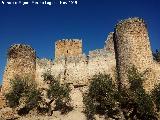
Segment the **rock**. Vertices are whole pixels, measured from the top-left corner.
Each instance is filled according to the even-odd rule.
[[[0,111],[0,120],[8,120],[13,119],[11,120],[16,119],[20,117],[14,112],[12,108],[6,107],[7,108],[2,108]]]
[[[74,110],[70,112],[66,115],[62,117],[61,116],[61,120],[86,120],[85,114],[80,111],[76,110]]]

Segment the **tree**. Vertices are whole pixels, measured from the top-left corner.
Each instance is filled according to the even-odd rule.
[[[88,92],[84,95],[84,101],[83,101],[85,105],[85,111],[87,119],[90,120],[94,119],[94,115],[97,114],[103,115],[114,118],[114,115],[117,114],[118,110],[114,108],[116,108],[116,102],[114,98],[115,97],[116,89],[116,88],[112,81],[112,78],[108,75],[99,74],[94,76],[93,77],[89,86]]]
[[[123,88],[121,91],[123,92],[120,92],[119,97],[117,100],[119,101],[121,109],[123,110],[123,113],[126,119],[135,119],[144,120],[148,119],[149,120],[153,120],[157,119],[156,112],[154,110],[154,104],[150,95],[146,93],[143,87],[143,83],[145,79],[144,80],[143,73],[140,73],[133,65],[128,71],[128,73],[127,73],[130,85],[130,88]]]
[[[50,100],[47,104],[47,105],[49,109],[49,115],[51,115],[52,114],[51,105],[52,102],[55,102],[56,108],[56,109],[61,111],[61,113],[66,113],[73,108],[70,106],[70,102],[71,98],[70,99],[70,94],[71,88],[70,90],[69,84],[65,83],[63,85],[57,80],[49,73],[45,73],[43,74],[44,80],[47,84],[48,83],[47,96]]]
[[[101,75],[95,75],[92,79],[87,92],[84,96],[85,112],[88,120],[93,120],[95,114],[98,114],[105,115],[107,119],[107,117],[115,119],[121,119],[123,118],[127,120],[129,119],[134,120],[158,120],[158,119],[154,106],[154,102],[150,94],[146,93],[145,89],[143,87],[143,83],[145,79],[143,75],[147,72],[141,73],[133,66],[128,70],[127,74],[130,88],[120,87],[122,89],[117,89],[113,83],[112,84],[112,79],[109,75],[105,75],[99,74]],[[160,102],[160,96],[159,98],[160,92],[160,87],[158,87],[154,90],[153,95],[156,96],[156,101],[159,108]]]
[[[42,99],[41,97],[41,93],[37,88],[37,86],[35,82],[26,77],[27,78],[21,78],[18,76],[17,76],[12,80],[10,82],[10,88],[9,93],[8,91],[5,95],[5,97],[7,101],[8,106],[12,108],[16,108],[20,106],[22,101],[24,105],[24,106],[19,109],[18,112],[21,115],[26,114],[31,110],[38,107]]]
[[[160,84],[159,84],[157,85],[156,85],[154,89],[153,89],[151,93],[152,97],[153,100],[156,106],[157,110],[158,113],[160,110]]]

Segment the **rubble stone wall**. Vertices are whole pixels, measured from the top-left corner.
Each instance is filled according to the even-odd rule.
[[[101,49],[97,49],[92,51],[89,51],[89,55],[82,54],[82,41],[75,39],[70,40],[66,39],[62,40],[56,42],[55,48],[55,57],[54,61],[52,61],[45,59],[37,59],[36,66],[36,79],[39,84],[40,85],[44,85],[43,79],[42,75],[46,72],[50,71],[49,72],[63,83],[64,82],[70,83],[74,85],[87,85],[89,81],[93,76],[93,75],[101,73],[111,74],[113,75],[115,67],[115,55],[113,51],[114,47],[113,42],[113,33],[110,33],[108,39],[107,37],[106,44],[108,40],[110,44]],[[68,50],[71,52],[66,52]]]
[[[62,57],[73,57],[77,56],[82,55],[82,41],[78,39],[62,39],[64,40],[60,40],[55,43],[55,59],[58,59]]]
[[[38,87],[43,88],[47,87],[47,86],[44,81],[43,78],[43,74],[49,72],[50,72],[51,68],[51,67],[53,64],[54,63],[50,60],[44,58],[42,59],[38,59],[37,57],[36,62],[36,67],[35,80],[38,86]]]
[[[11,46],[8,51],[8,55],[7,62],[4,73],[3,77],[2,92],[4,91],[5,93],[9,88],[10,80],[13,80],[15,76],[24,77],[29,77],[29,79],[33,79],[33,80],[35,79],[36,63],[36,55],[35,50],[30,47],[31,46],[19,44],[14,44],[16,45]]]
[[[110,32],[108,36],[106,42],[105,40],[105,44],[104,48],[105,50],[110,52],[114,54],[115,53],[114,46],[113,36],[114,32]]]
[[[43,77],[42,76],[44,73],[49,71],[49,72],[63,83],[64,82],[70,83],[74,85],[87,85],[89,81],[89,79],[91,79],[93,75],[101,73],[113,74],[113,72],[115,68],[115,56],[110,53],[107,54],[109,55],[102,55],[100,54],[96,57],[89,57],[88,61],[83,60],[85,59],[81,59],[81,61],[75,62],[77,61],[68,62],[62,61],[59,63],[55,62],[55,63],[50,61],[48,65],[46,65],[48,62],[47,58],[46,60],[42,59],[42,60],[38,60],[37,65],[36,73],[36,77],[37,81],[40,81],[37,83],[45,84],[41,81],[43,81]],[[42,67],[42,62],[43,60],[43,65]]]
[[[156,75],[155,76],[154,70],[155,68],[153,64],[153,60],[151,48],[149,39],[148,34],[146,23],[142,19],[138,18],[129,18],[118,23],[115,28],[114,38],[116,54],[117,70],[119,78],[123,85],[126,86],[128,85],[127,74],[128,68],[130,68],[133,64],[140,72],[144,72],[146,69],[148,72],[146,74],[147,81],[146,82],[143,86],[147,89],[152,89],[154,84],[156,83],[155,79]]]
[[[11,47],[8,52],[8,57],[3,79],[2,91],[8,90],[9,86],[9,81],[15,77],[16,74],[22,77],[27,76],[32,77],[30,78],[35,79],[38,84],[40,88],[45,86],[42,75],[46,72],[50,72],[54,76],[62,82],[66,82],[70,83],[74,85],[88,85],[89,80],[91,79],[93,75],[101,73],[110,74],[114,77],[115,69],[117,69],[118,77],[122,82],[124,86],[128,86],[128,80],[126,74],[129,68],[133,65],[138,68],[141,73],[147,70],[146,76],[147,80],[145,81],[144,86],[146,90],[151,90],[155,84],[159,83],[160,79],[160,65],[153,60],[146,24],[142,19],[138,18],[132,18],[121,21],[117,24],[114,31],[109,34],[105,43],[104,48],[91,51],[86,55],[82,53],[82,41],[78,39],[66,39],[60,40],[55,43],[55,57],[54,61],[49,60],[45,59],[36,59],[36,54],[34,50],[30,46],[17,44]]]

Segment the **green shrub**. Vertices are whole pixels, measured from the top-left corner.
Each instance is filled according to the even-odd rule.
[[[89,90],[88,91],[84,96],[84,101],[83,99],[85,106],[85,111],[87,119],[92,120],[90,119],[94,119],[94,115],[96,114],[105,115],[111,117],[115,114],[115,102],[116,102],[114,98],[115,96],[116,90],[115,86],[112,82],[112,78],[108,75],[99,74],[94,76],[93,77],[89,86]]]
[[[72,106],[71,108],[70,103],[71,97],[70,99],[70,94],[71,88],[70,90],[69,84],[65,83],[64,84],[60,84],[60,82],[53,77],[55,76],[50,75],[52,74],[46,73],[44,75],[43,73],[44,81],[46,81],[47,82],[49,86],[47,90],[47,96],[50,100],[50,101],[48,104],[47,102],[49,109],[51,109],[51,106],[50,106],[53,101],[55,101],[56,108],[54,109],[59,110],[60,110],[62,114],[63,113],[66,113],[71,110]],[[51,111],[51,110],[48,111],[52,112]]]
[[[40,91],[39,91],[36,89],[37,87],[35,82],[34,81],[27,78],[23,78],[23,79],[17,76],[16,75],[15,79],[10,81],[10,88],[9,92],[5,94],[5,95],[7,102],[8,106],[12,108],[14,108],[19,107],[20,103],[21,105],[20,100],[24,98],[24,101],[23,101],[25,104],[24,108],[28,109],[29,110],[30,110],[39,106],[39,104],[41,101],[42,100]]]
[[[93,120],[95,114],[100,114],[110,118],[117,119],[123,118],[127,120],[129,119],[134,120],[158,120],[158,118],[156,112],[154,108],[154,103],[151,96],[147,93],[146,92],[143,87],[143,83],[145,79],[144,76],[145,73],[140,73],[134,66],[128,70],[127,74],[130,86],[129,88],[121,87],[117,90],[115,86],[112,82],[112,78],[108,75],[104,75],[100,74],[101,75],[96,75],[92,78],[88,91],[84,96],[85,112],[88,120]],[[158,86],[154,91],[154,96],[156,96],[157,103],[159,106],[160,96],[159,98],[160,92],[160,86],[158,89]]]
[[[130,90],[135,91],[140,90],[144,90],[143,87],[143,83],[145,79],[144,76],[145,73],[140,73],[135,66],[133,66],[128,70],[127,74],[130,85]]]
[[[96,115],[96,107],[94,103],[94,101],[89,95],[88,93],[87,95],[85,95],[83,96],[83,100],[85,107],[85,112],[87,119],[88,120],[93,120],[94,118],[95,113]]]
[[[134,67],[130,68],[127,75],[128,75],[129,82],[130,84],[130,88],[123,88],[119,95],[119,99],[116,99],[119,101],[121,109],[123,110],[123,113],[126,119],[130,119],[151,120],[157,119],[156,112],[155,114],[154,108],[154,104],[152,100],[150,95],[146,93],[143,87],[143,84],[144,80],[143,73],[141,73],[133,66]]]
[[[153,100],[154,101],[158,112],[160,111],[160,84],[156,85],[154,89],[153,89],[151,93]]]
[[[41,92],[36,89],[31,89],[30,93],[29,91],[27,95],[28,97],[28,98],[26,102],[27,106],[30,108],[40,107],[39,106],[39,105],[42,101],[42,97],[40,96],[42,96]]]

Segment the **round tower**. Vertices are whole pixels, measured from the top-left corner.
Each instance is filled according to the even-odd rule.
[[[8,51],[7,62],[4,73],[3,77],[2,92],[6,92],[9,89],[10,85],[10,80],[13,80],[15,76],[23,77],[27,77],[34,80],[35,78],[36,62],[36,55],[35,50],[30,47],[31,46],[20,44],[16,44],[12,46],[11,46]]]
[[[122,83],[122,84],[126,86],[128,85],[127,78],[127,74],[128,68],[129,68],[134,65],[140,72],[144,71],[149,68],[152,68],[153,59],[148,34],[147,28],[145,23],[144,20],[143,20],[139,18],[129,18],[118,23],[115,28],[114,39],[114,43],[116,55],[116,63],[118,75],[118,77]]]

